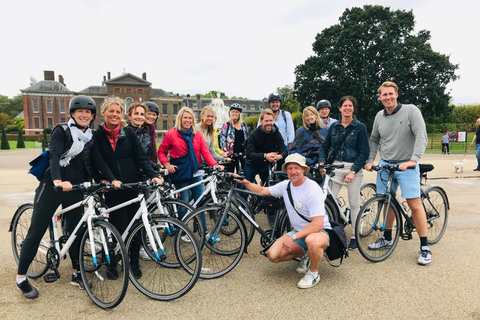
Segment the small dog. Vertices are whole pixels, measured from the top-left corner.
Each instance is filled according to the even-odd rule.
[[[454,170],[455,173],[459,173],[463,172],[463,162],[456,162],[453,164]]]

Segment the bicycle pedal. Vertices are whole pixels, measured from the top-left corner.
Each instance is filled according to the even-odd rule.
[[[402,234],[402,239],[405,240],[409,240],[413,239],[413,238],[412,234]]]
[[[46,283],[51,283],[57,281],[59,277],[54,273],[49,273],[45,274],[43,278]]]

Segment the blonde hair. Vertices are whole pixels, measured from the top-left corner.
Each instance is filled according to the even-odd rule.
[[[306,112],[308,111],[314,114],[316,118],[315,120],[316,126],[320,128],[324,128],[324,127],[320,118],[320,116],[318,112],[315,107],[311,106],[307,106],[303,111],[303,118],[302,116],[303,122],[303,127],[308,130],[308,124],[307,124],[305,119],[307,115]]]
[[[234,121],[231,114],[232,110],[235,110],[239,112],[239,117],[238,122],[241,123],[242,123],[242,112],[239,111],[235,109],[233,109],[229,111],[229,120],[233,125]]]
[[[216,115],[212,106],[208,105],[202,109],[200,116],[200,130],[205,140],[206,140],[207,133],[210,137],[210,141],[212,142],[216,141],[214,139],[214,126],[216,118]],[[207,127],[207,130],[204,129],[203,120],[203,116],[207,114],[209,111],[213,113],[214,119],[213,123]]]
[[[395,83],[390,81],[387,81],[383,83],[382,84],[377,90],[377,93],[380,94],[381,94],[382,89],[386,87],[393,87],[396,93],[398,93],[398,87]]]
[[[261,112],[260,116],[260,120],[263,120],[264,119],[264,115],[266,114],[270,115],[274,117],[274,114],[272,110],[270,109],[265,109]]]
[[[192,126],[192,130],[193,134],[196,134],[197,130],[196,131],[196,127],[194,124],[196,123],[195,116],[195,115],[192,109],[187,107],[182,107],[179,111],[176,117],[175,124],[174,128],[178,131],[182,130],[181,124],[182,120],[181,122],[184,113],[187,112],[191,114],[193,119]]]
[[[125,107],[125,103],[123,99],[116,97],[107,97],[104,101],[102,105],[101,111],[102,115],[108,110],[110,106],[116,104],[120,107],[122,115],[123,114],[124,114]],[[128,125],[123,117],[121,119],[121,124],[124,128],[125,127]]]

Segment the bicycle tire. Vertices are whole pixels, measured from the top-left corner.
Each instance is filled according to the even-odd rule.
[[[358,248],[362,256],[369,261],[374,262],[379,262],[384,260],[390,256],[394,250],[398,242],[402,229],[402,224],[399,211],[396,206],[392,203],[391,207],[394,218],[392,229],[392,238],[393,242],[391,246],[373,250],[368,247],[384,236],[384,231],[381,230],[385,219],[384,211],[385,207],[385,195],[381,195],[368,199],[361,209],[357,217],[355,229],[355,235],[357,242]]]
[[[341,224],[344,224],[343,220],[341,220],[339,211],[331,195],[328,195],[325,200],[325,208],[326,214],[328,217],[329,221],[333,221],[337,222]]]
[[[444,190],[438,186],[429,186],[422,194],[422,201],[425,211],[427,219],[427,240],[429,244],[435,244],[441,239],[445,232],[447,225],[448,219],[449,205],[448,198]]]
[[[142,272],[142,277],[137,279],[130,273],[130,279],[133,285],[143,294],[153,299],[163,301],[173,300],[181,297],[191,290],[199,278],[202,263],[201,252],[200,248],[191,230],[181,221],[174,218],[162,216],[155,216],[150,219],[150,230],[158,236],[163,247],[163,252],[159,250],[159,259],[154,255],[150,242],[144,241],[148,238],[146,235],[145,225],[141,222],[136,224],[132,229],[128,236],[126,246],[130,257],[130,250],[134,247],[138,248],[141,244],[149,256],[150,260],[139,259],[139,266]],[[188,242],[181,240],[182,236],[188,236],[191,241]],[[141,239],[139,244],[133,245],[138,239]]]
[[[233,211],[229,211],[227,216],[228,226],[222,225],[221,229],[234,228],[238,231],[229,236],[219,232],[219,237],[214,244],[209,243],[207,237],[203,237],[201,246],[202,250],[202,269],[200,274],[200,278],[205,279],[212,279],[220,277],[231,271],[239,262],[244,252],[246,245],[246,233],[243,221]],[[188,226],[190,220],[201,220],[203,216],[206,218],[202,220],[206,226],[206,232],[211,232],[218,218],[222,215],[224,208],[221,206],[212,207],[208,206],[197,209],[189,215],[184,218]]]
[[[29,230],[31,223],[33,212],[33,203],[25,203],[18,208],[12,220],[10,229],[11,233],[11,241],[13,254],[15,261],[18,265],[20,257],[21,248]],[[48,228],[41,240],[36,254],[27,271],[27,277],[34,279],[43,276],[48,270],[48,266],[46,253],[50,246],[50,228]]]
[[[93,260],[90,239],[88,230],[83,234],[80,245],[80,270],[87,294],[94,303],[101,308],[106,309],[110,309],[119,305],[123,299],[127,290],[128,284],[129,262],[125,247],[120,234],[112,224],[106,221],[100,220],[92,221],[92,229],[94,242],[96,248],[101,248],[101,250],[95,250],[96,264]],[[106,243],[102,242],[104,238]],[[107,247],[106,252],[104,244]]]
[[[363,184],[362,185],[360,189],[360,207],[364,205],[366,201],[376,195],[376,184],[372,182],[367,182]]]
[[[280,214],[280,219],[279,217],[280,225],[278,231],[277,233],[276,231],[276,239],[280,238],[283,235],[293,230],[294,230],[290,222],[286,209],[284,209]]]

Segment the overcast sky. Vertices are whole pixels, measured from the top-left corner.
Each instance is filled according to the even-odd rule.
[[[56,79],[61,73],[69,90],[79,91],[91,85],[99,85],[109,70],[113,78],[121,75],[124,70],[140,77],[144,71],[153,87],[180,94],[206,93],[211,90],[219,90],[231,96],[261,99],[277,88],[295,83],[294,68],[313,54],[312,47],[316,34],[336,23],[346,8],[361,7],[366,4],[379,4],[396,9],[413,10],[416,21],[416,31],[424,29],[431,31],[431,42],[433,50],[450,56],[450,62],[461,65],[457,73],[461,78],[449,85],[454,104],[480,103],[479,58],[480,2],[469,0],[431,0],[378,1],[368,2],[351,0],[339,1],[301,0],[245,0],[232,2],[223,0],[184,1],[116,0],[63,0],[25,1],[19,0],[2,3],[0,65],[0,94],[12,97],[30,85],[30,77],[43,81],[43,70],[54,70]]]

